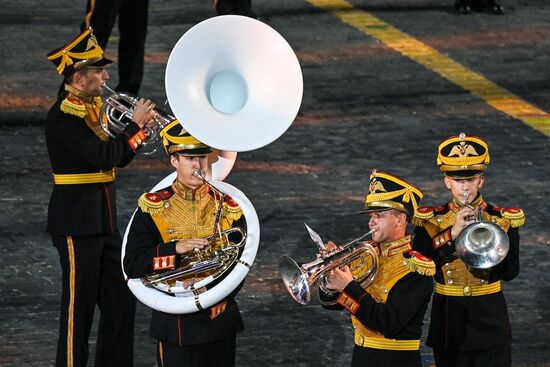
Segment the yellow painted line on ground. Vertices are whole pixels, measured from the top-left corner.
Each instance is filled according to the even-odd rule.
[[[345,23],[378,40],[388,47],[415,61],[482,99],[494,108],[512,117],[522,121],[550,137],[550,114],[538,108],[489,80],[482,75],[471,70],[439,52],[435,49],[365,11],[356,9],[349,2],[342,0],[305,0],[311,4],[333,14]]]

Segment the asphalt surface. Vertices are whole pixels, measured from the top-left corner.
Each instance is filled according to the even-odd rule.
[[[338,15],[304,1],[253,1],[258,17],[284,36],[297,54],[303,72],[304,94],[299,114],[290,128],[275,142],[256,150],[240,153],[228,181],[245,193],[255,206],[262,227],[259,253],[237,299],[247,328],[237,339],[237,366],[320,366],[349,365],[353,340],[348,314],[326,311],[317,305],[299,306],[286,293],[278,276],[277,258],[287,254],[303,262],[314,258],[316,249],[305,232],[304,221],[325,239],[343,243],[366,232],[366,220],[355,214],[361,209],[371,169],[377,168],[404,177],[424,190],[423,205],[442,205],[448,197],[435,161],[438,142],[460,132],[483,137],[489,144],[492,159],[482,195],[496,205],[523,208],[528,218],[521,230],[521,275],[504,285],[513,331],[513,366],[550,366],[550,232],[548,221],[550,139],[542,130],[507,114],[473,93],[366,33],[343,22]],[[53,366],[58,328],[60,289],[60,268],[57,254],[45,230],[46,213],[52,181],[43,135],[44,118],[61,81],[45,55],[76,35],[86,4],[62,0],[53,3],[0,0],[0,43],[3,56],[0,60],[0,158],[2,165],[0,207],[0,366]],[[354,11],[375,16],[427,45],[542,111],[550,112],[550,4],[543,0],[504,0],[505,14],[500,16],[478,13],[465,16],[454,15],[451,0],[375,0],[350,2]],[[214,15],[209,1],[151,0],[145,73],[140,95],[161,102],[165,101],[164,74],[168,54],[185,30]],[[124,231],[139,196],[171,172],[161,152],[150,156],[138,156],[127,168],[117,171],[119,226]],[[148,336],[150,310],[139,304],[136,323],[135,366],[155,366],[155,341]],[[115,29],[106,53],[116,59],[117,33]],[[427,366],[434,362],[430,350],[422,345],[423,362]],[[116,85],[117,65],[111,68],[112,85]],[[331,7],[332,11],[352,12],[341,7]],[[90,340],[93,356],[94,334]]]

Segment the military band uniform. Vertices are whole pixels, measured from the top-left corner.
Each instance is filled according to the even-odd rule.
[[[192,190],[176,179],[172,185],[155,193],[146,193],[141,196],[129,231],[124,260],[124,270],[130,278],[137,278],[178,267],[183,258],[176,253],[176,244],[178,240],[193,238],[203,238],[212,235],[219,201],[205,183]],[[153,310],[150,335],[158,340],[157,351],[157,361],[159,366],[165,367],[178,366],[234,366],[235,358],[236,334],[244,328],[238,307],[234,298],[242,286],[242,283],[230,294],[218,303],[210,308],[187,314],[171,314]],[[244,228],[244,219],[240,207],[227,197],[222,206],[220,225],[222,230],[237,226]],[[181,125],[176,121],[165,129],[174,134],[173,140],[181,139]],[[198,151],[205,155],[204,149],[211,149],[203,148],[179,150],[191,154]],[[172,145],[170,141],[166,141],[167,134],[163,133],[165,140],[165,146]],[[183,139],[195,139],[187,134]],[[217,282],[212,282],[207,288],[214,286]],[[190,144],[184,144],[188,149]],[[195,141],[200,146],[201,142]]]
[[[62,291],[60,324],[56,366],[86,366],[89,352],[88,344],[96,303],[101,313],[97,334],[96,357],[96,366],[133,366],[133,337],[135,302],[125,283],[120,267],[121,238],[117,226],[115,175],[115,167],[123,167],[131,161],[145,137],[142,129],[131,120],[121,134],[112,139],[100,128],[98,116],[102,105],[101,97],[93,97],[66,84],[65,91],[49,110],[45,128],[46,143],[53,173],[54,183],[48,209],[47,229],[59,253],[62,272]],[[102,67],[110,63],[95,42],[91,33],[87,31],[66,47],[50,53],[49,57],[58,68],[58,73],[65,73],[79,63],[78,57],[84,55],[84,65]],[[71,55],[71,60],[61,55]]]
[[[326,293],[322,288],[319,289],[320,301],[325,309],[345,309],[351,313],[354,330],[354,347],[352,361],[352,367],[367,366],[421,366],[420,345],[423,321],[433,290],[433,275],[436,269],[432,260],[412,250],[411,235],[406,236],[383,243],[369,242],[379,254],[378,273],[370,285],[366,279],[360,282],[355,279],[361,279],[371,267],[372,259],[366,255],[352,262],[351,266],[354,279],[340,292],[335,294]],[[366,201],[366,211],[371,212],[406,207],[406,213],[413,213],[417,202],[422,196],[421,192],[404,181],[383,172],[375,172],[371,177],[371,188]],[[362,266],[357,266],[361,261],[365,261]]]
[[[456,214],[463,205],[453,201],[441,207],[420,207],[414,221],[417,226],[415,230],[415,248],[431,257],[436,263],[437,267],[435,292],[433,297],[430,326],[427,342],[439,355],[439,351],[452,354],[460,352],[473,352],[494,349],[494,355],[504,359],[501,364],[496,364],[494,360],[488,361],[486,365],[511,365],[510,356],[511,333],[507,305],[501,289],[501,280],[510,281],[519,274],[519,233],[516,222],[508,214],[516,215],[520,211],[510,208],[500,208],[487,204],[480,195],[471,205],[483,208],[485,220],[496,223],[507,232],[510,242],[510,248],[508,254],[501,263],[491,269],[479,270],[470,269],[455,255],[454,242],[450,238],[450,228],[454,222]]]
[[[497,224],[507,233],[509,240],[509,250],[507,256],[497,265],[487,269],[474,269],[467,266],[455,253],[455,242],[451,235],[451,230],[459,211],[465,206],[454,197],[448,204],[438,207],[419,207],[413,222],[415,226],[414,248],[432,258],[436,264],[437,270],[435,277],[436,283],[431,310],[431,317],[427,345],[434,349],[434,355],[437,366],[511,366],[511,330],[506,301],[502,290],[501,280],[510,281],[519,274],[519,234],[518,227],[524,223],[524,215],[521,209],[497,207],[486,202],[480,192],[468,205],[482,209],[483,220]],[[462,135],[447,140],[440,145],[439,164],[447,176],[459,179],[468,179],[482,174],[489,162],[488,146],[479,138]],[[460,144],[460,159],[456,149],[452,149]]]

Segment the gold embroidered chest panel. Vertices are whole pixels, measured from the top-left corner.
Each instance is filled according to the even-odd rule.
[[[194,192],[186,190],[177,192],[167,200],[164,200],[164,207],[161,213],[152,217],[165,243],[177,240],[193,238],[203,238],[213,234],[218,202],[210,195],[206,186],[202,186]],[[222,230],[230,227],[230,223],[224,217],[221,222]]]
[[[408,266],[409,260],[404,257],[402,253],[410,251],[412,247],[410,243],[411,237],[407,236],[401,239],[385,244],[381,245],[381,253],[379,262],[378,273],[373,282],[367,287],[361,284],[365,289],[377,303],[385,303],[393,286],[403,277],[412,271]],[[352,321],[355,331],[361,335],[366,336],[381,336],[381,334],[370,329],[365,326],[354,316],[352,316]],[[352,272],[355,279],[363,275],[366,268],[362,266]],[[365,259],[365,266],[371,262],[370,258]],[[354,265],[352,262],[352,269]]]

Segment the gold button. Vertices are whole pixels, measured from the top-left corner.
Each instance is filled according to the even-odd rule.
[[[449,270],[445,273],[448,275],[451,275],[452,274],[451,270]]]
[[[448,282],[449,284],[453,284],[455,282],[451,279],[449,279]]]
[[[463,292],[464,296],[471,296],[472,294],[472,290],[470,286],[466,286],[463,288]]]

